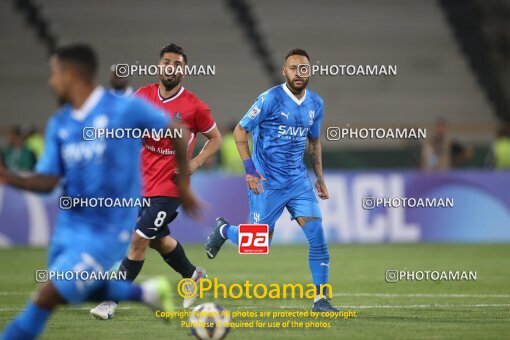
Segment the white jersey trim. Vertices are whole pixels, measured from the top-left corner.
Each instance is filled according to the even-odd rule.
[[[75,119],[79,121],[83,121],[90,113],[96,106],[104,94],[105,90],[102,86],[97,86],[92,92],[79,109],[75,109],[71,112],[71,116]]]
[[[214,123],[209,129],[205,131],[201,131],[201,133],[205,133],[204,134],[209,132],[213,130],[217,125],[215,121]]]
[[[281,85],[286,94],[298,105],[301,105],[304,101],[306,98],[307,94],[307,90],[305,88],[305,92],[302,98],[301,99],[297,99],[293,93],[289,90],[286,84],[287,83],[284,83]]]
[[[181,95],[184,90],[184,88],[185,87],[181,86],[180,90],[174,95],[169,98],[166,99],[161,96],[158,86],[158,96],[161,102],[166,103],[172,101],[176,99]]]

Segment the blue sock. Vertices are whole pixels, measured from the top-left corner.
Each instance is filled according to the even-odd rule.
[[[329,256],[328,247],[326,242],[321,220],[317,219],[318,220],[312,220],[306,223],[302,228],[309,242],[309,265],[312,276],[313,282],[316,285],[318,293],[321,284],[325,284],[328,282],[329,266]]]
[[[224,234],[226,239],[228,239],[233,243],[237,245],[238,243],[238,226],[236,225],[228,225],[223,228],[222,236]]]
[[[37,338],[43,330],[46,322],[53,311],[38,307],[33,302],[29,302],[25,310],[12,321],[7,326],[1,338],[5,340],[28,340]]]
[[[88,300],[93,301],[103,301],[107,300],[120,301],[141,301],[142,297],[142,290],[140,286],[129,281],[113,280],[109,281],[103,281],[103,285],[102,285],[95,291],[91,294]]]

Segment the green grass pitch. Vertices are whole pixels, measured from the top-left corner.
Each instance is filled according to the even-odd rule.
[[[331,262],[330,280],[334,288],[333,304],[341,309],[357,311],[357,317],[332,321],[329,329],[237,329],[232,331],[227,339],[336,339],[340,338],[437,339],[452,338],[473,339],[508,338],[510,333],[510,267],[508,261],[510,257],[510,245],[458,245],[415,244],[411,245],[330,245]],[[143,306],[130,303],[121,304],[114,319],[106,321],[93,320],[88,310],[96,304],[88,304],[60,308],[50,320],[42,339],[190,339],[189,330],[181,327],[179,319],[166,324],[155,317],[153,313]],[[223,283],[241,283],[248,279],[253,283],[308,283],[310,278],[307,259],[307,246],[273,246],[268,255],[238,255],[234,247],[224,247],[215,260],[207,260],[201,246],[185,246],[191,261],[207,269],[210,278],[216,277]],[[22,309],[36,285],[34,281],[34,271],[45,267],[46,250],[39,248],[0,249],[0,329]],[[477,281],[447,282],[420,281],[385,283],[385,273],[387,269],[426,270],[468,270],[477,272]],[[282,300],[214,299],[207,295],[202,301],[215,301],[228,309],[258,311],[307,310],[312,305],[308,300],[290,299]],[[178,276],[150,249],[140,279],[163,274],[176,281]]]

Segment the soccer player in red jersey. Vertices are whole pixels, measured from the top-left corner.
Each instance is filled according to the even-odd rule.
[[[180,203],[178,189],[176,185],[176,174],[179,170],[174,148],[169,138],[145,138],[142,151],[141,164],[143,179],[143,197],[150,199],[150,207],[142,207],[132,238],[128,254],[121,263],[119,270],[126,272],[127,279],[134,280],[142,268],[147,247],[152,248],[159,252],[166,263],[185,278],[191,278],[197,282],[206,275],[204,270],[191,264],[179,242],[170,236],[169,223],[176,218]],[[174,72],[163,72],[158,83],[150,84],[139,89],[134,93],[163,108],[173,120],[179,121],[191,132],[188,144],[189,167],[191,174],[220,149],[221,135],[212,116],[209,107],[196,96],[182,86],[187,57],[180,46],[169,44],[160,50],[160,63],[167,71],[173,68]],[[113,301],[105,301],[90,311],[96,318],[107,319],[113,317],[117,303]],[[199,133],[203,134],[208,140],[199,154],[192,158],[194,144]],[[189,307],[195,302],[195,298],[185,298],[183,304],[184,309]],[[187,289],[194,289],[191,284]]]

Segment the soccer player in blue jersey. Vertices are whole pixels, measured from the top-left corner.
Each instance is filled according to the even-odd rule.
[[[71,45],[57,50],[50,59],[51,74],[49,83],[63,106],[50,120],[47,128],[44,153],[37,165],[36,174],[28,177],[22,177],[0,168],[0,181],[18,188],[39,192],[50,192],[62,181],[64,196],[86,198],[133,199],[139,199],[140,185],[139,159],[141,140],[126,138],[118,139],[94,138],[84,132],[91,128],[126,129],[163,129],[180,127],[177,123],[171,122],[166,114],[141,99],[117,96],[96,85],[95,78],[97,61],[93,50],[86,45]],[[89,280],[85,278],[103,274],[124,257],[127,249],[133,221],[137,213],[137,207],[70,207],[65,200],[66,210],[62,210],[58,216],[48,255],[48,269],[57,275],[52,280],[45,282],[23,312],[7,325],[1,338],[6,340],[19,339],[33,339],[39,336],[51,314],[58,305],[104,300],[139,301],[153,308],[165,310],[173,308],[169,283],[164,278],[153,278],[139,285],[123,280]],[[178,178],[182,207],[194,217],[198,212],[199,204],[189,189],[186,152],[186,138],[173,140],[177,151],[180,168]],[[67,276],[73,272],[89,274]]]
[[[308,150],[312,166],[317,178],[315,185],[318,196],[324,200],[329,198],[322,170],[320,132],[323,115],[323,101],[320,96],[306,88],[308,83],[310,62],[307,52],[301,49],[293,49],[286,55],[282,73],[286,79],[285,83],[274,87],[261,94],[234,130],[234,137],[246,171],[246,179],[249,189],[250,223],[268,224],[271,238],[276,224],[285,207],[301,227],[309,242],[309,265],[314,283],[318,289],[312,308],[316,311],[338,311],[321,292],[320,285],[328,283],[329,261],[328,248],[323,230],[320,210],[313,187],[310,182],[303,160],[304,152]],[[205,246],[207,257],[214,259],[226,239],[238,244],[238,226],[230,224],[220,216]],[[249,154],[248,137],[249,132],[253,137],[253,153]]]

